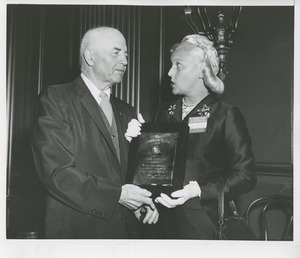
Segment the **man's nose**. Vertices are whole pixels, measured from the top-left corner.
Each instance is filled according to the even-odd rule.
[[[121,63],[126,66],[128,63],[127,58],[128,57],[124,54],[121,59]]]

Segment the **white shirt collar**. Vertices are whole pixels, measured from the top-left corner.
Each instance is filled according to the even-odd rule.
[[[99,97],[100,95],[100,91],[87,77],[87,76],[82,73],[81,72],[81,76],[86,85],[95,99],[98,103],[100,106],[101,98]],[[110,86],[109,88],[104,91],[104,92],[110,99],[111,90]]]

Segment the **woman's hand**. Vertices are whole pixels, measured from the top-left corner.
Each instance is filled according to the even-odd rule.
[[[197,182],[193,181],[192,181],[187,185],[185,185],[183,189],[176,191],[171,194],[171,197],[176,198],[174,199],[171,198],[165,194],[162,193],[162,194],[154,200],[158,203],[159,203],[168,208],[174,208],[179,205],[183,204],[188,200],[195,197],[201,197],[201,190]]]

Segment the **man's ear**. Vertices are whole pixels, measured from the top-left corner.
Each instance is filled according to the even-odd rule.
[[[94,63],[93,58],[94,58],[92,50],[88,49],[87,48],[84,52],[84,57],[85,61],[89,66],[93,66]]]

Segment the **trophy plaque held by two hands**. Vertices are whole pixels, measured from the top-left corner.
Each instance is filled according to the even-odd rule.
[[[185,172],[187,146],[188,142],[189,130],[188,125],[184,123],[143,123],[141,130],[141,135],[133,139],[130,147],[128,169],[127,178],[127,182],[135,184],[152,192],[153,196],[152,197],[158,196],[161,192],[168,194],[183,187],[183,183]]]

